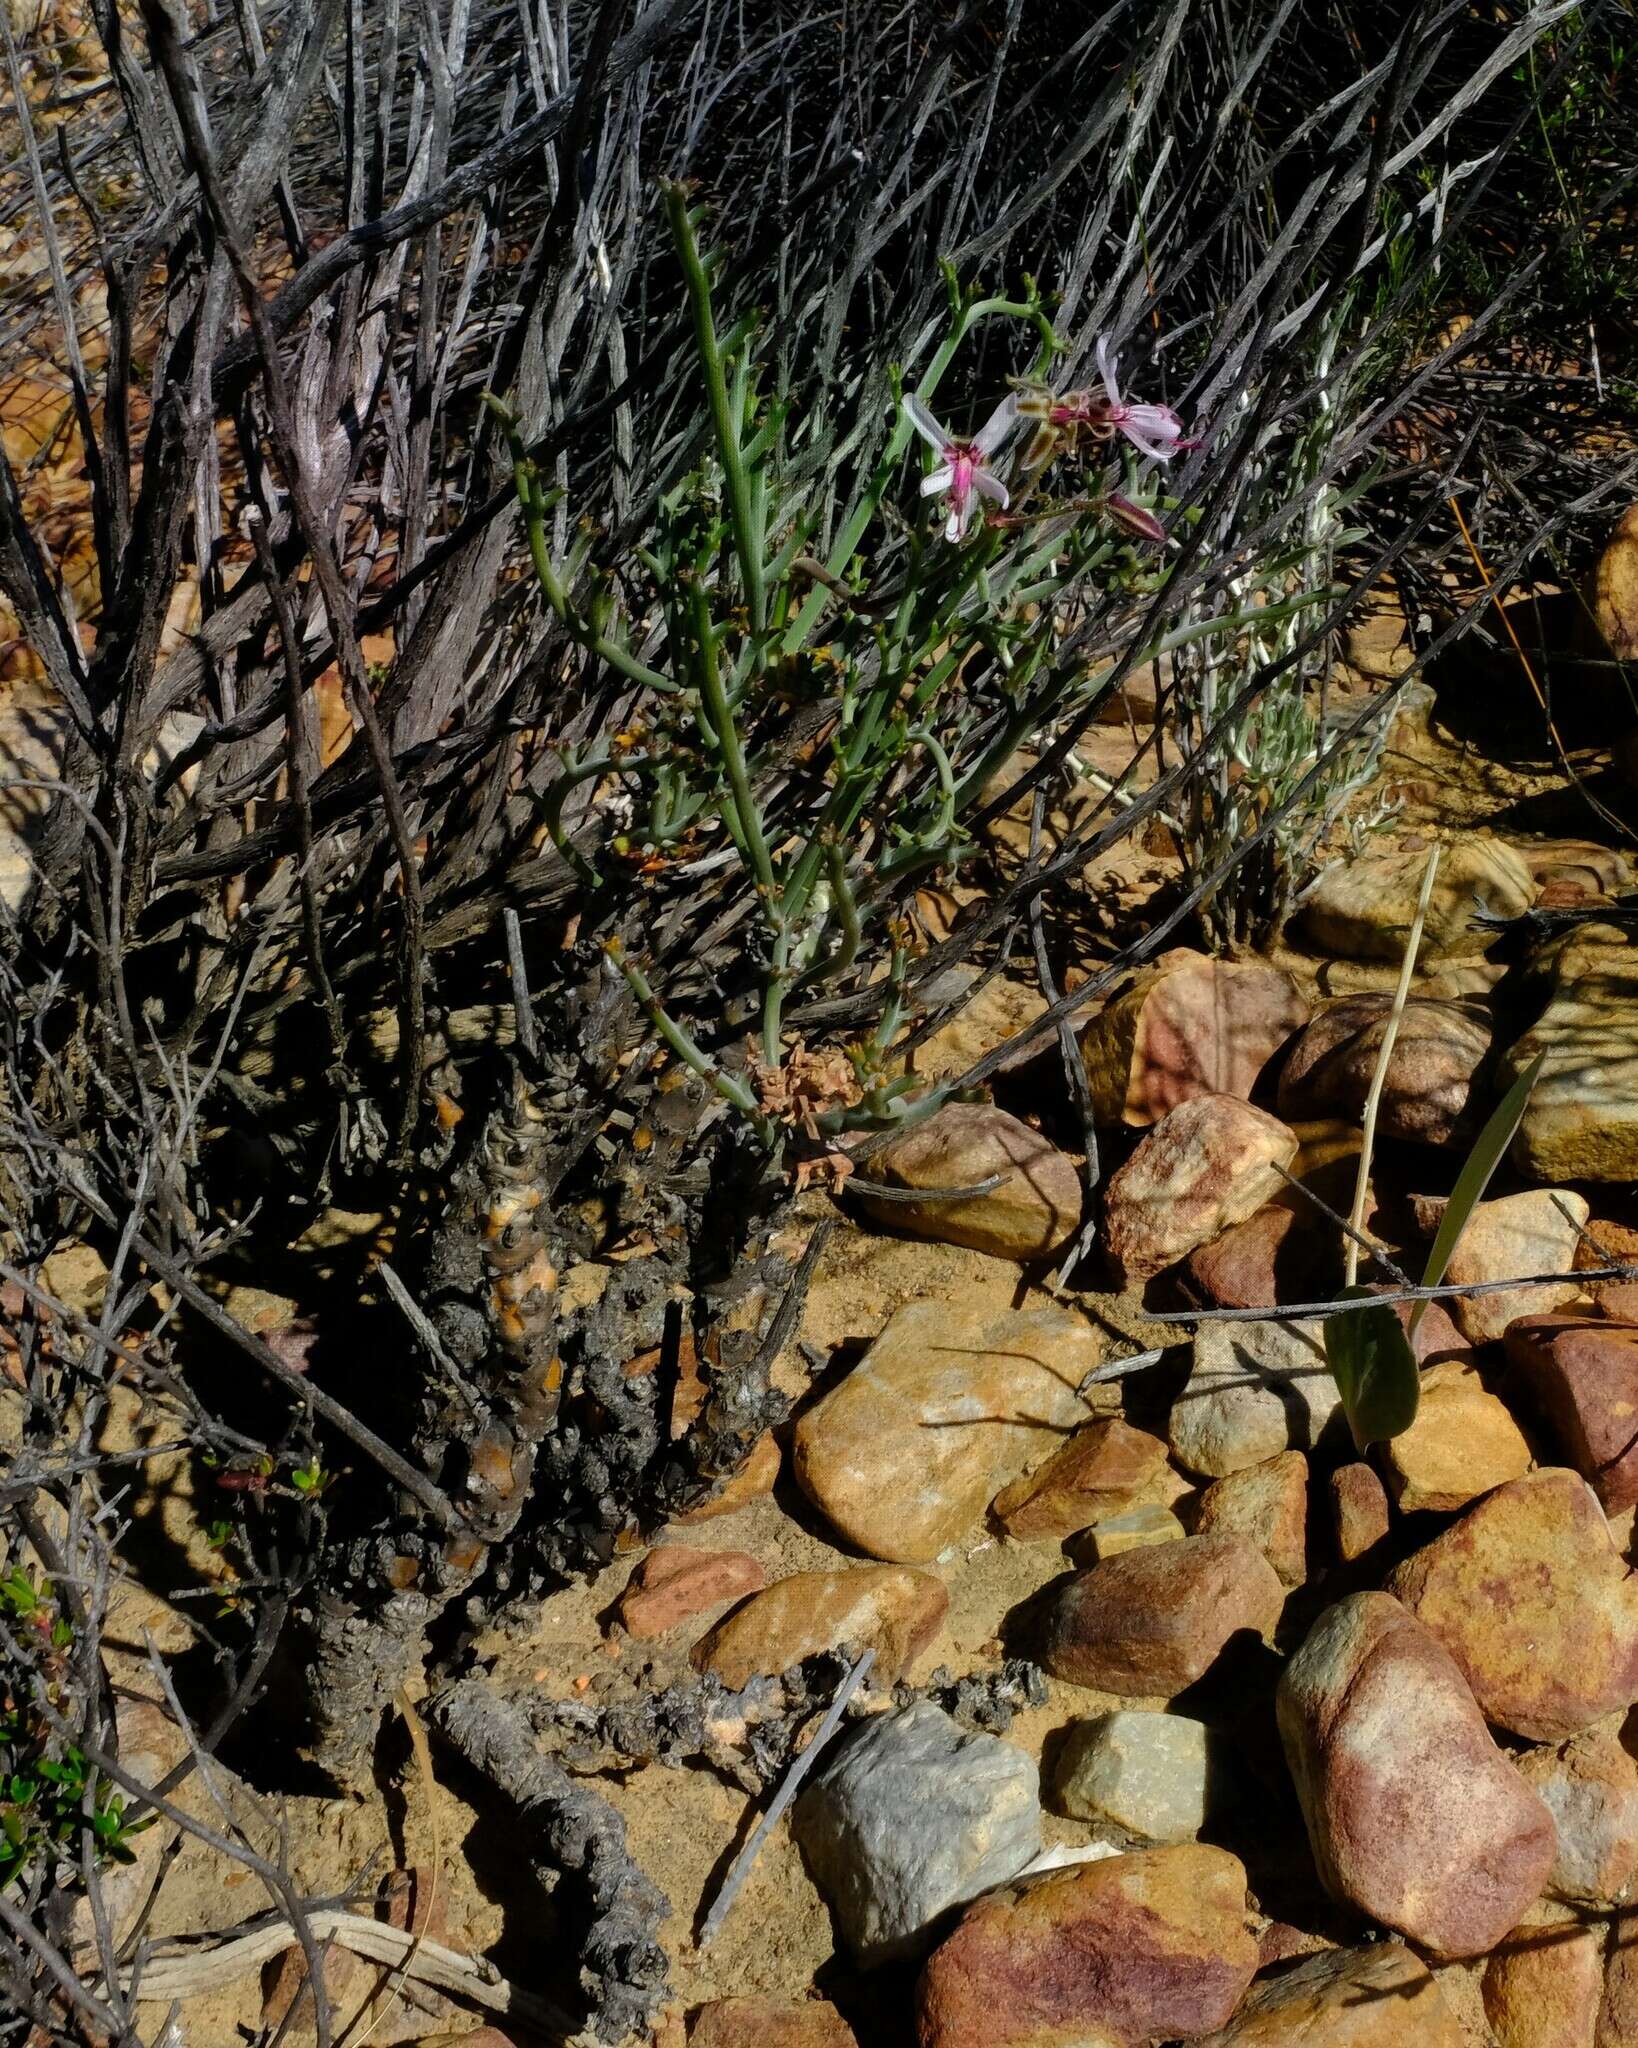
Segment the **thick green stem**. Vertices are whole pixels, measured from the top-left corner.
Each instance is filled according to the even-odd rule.
[[[685,187],[672,181],[662,181],[662,193],[684,275],[728,499],[731,521],[754,639],[760,645],[767,627],[767,596],[760,521],[741,436],[742,422],[729,392],[720,341],[715,327],[709,282],[693,232]],[[748,403],[748,383],[738,395]]]
[[[777,1142],[777,1133],[747,1083],[729,1073],[699,1047],[691,1035],[666,1012],[641,969],[625,955],[617,941],[609,941],[603,951],[622,974],[659,1035],[688,1068],[709,1083],[715,1091],[748,1118],[770,1148]]]
[[[733,713],[721,677],[715,632],[704,587],[695,577],[687,593],[690,623],[698,657],[698,677],[702,707],[727,773],[733,806],[749,859],[764,898],[766,918],[777,928],[780,923],[780,908],[774,868],[764,835]]]

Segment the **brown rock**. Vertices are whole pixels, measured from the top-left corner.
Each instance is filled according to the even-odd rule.
[[[783,1579],[752,1597],[697,1644],[691,1654],[696,1670],[712,1673],[730,1688],[741,1689],[753,1676],[777,1674],[819,1651],[846,1647],[854,1652],[873,1647],[877,1659],[873,1675],[881,1683],[894,1682],[935,1635],[950,1602],[946,1587],[931,1575],[899,1566],[864,1566],[845,1570],[804,1572]]]
[[[1540,1055],[1544,1062],[1511,1149],[1514,1162],[1531,1179],[1553,1183],[1568,1181],[1630,1182],[1638,1177],[1638,1017],[1633,1002],[1638,989],[1638,956],[1630,946],[1609,947],[1598,938],[1611,928],[1597,927],[1578,933],[1579,954],[1567,948],[1558,956],[1560,972],[1541,1017],[1506,1052],[1498,1078],[1505,1087]],[[1591,970],[1571,977],[1577,965]]]
[[[1198,1095],[1167,1113],[1108,1182],[1105,1200],[1105,1241],[1111,1262],[1125,1285],[1148,1279],[1229,1226],[1247,1218],[1284,1185],[1279,1172],[1295,1159],[1298,1140],[1287,1126],[1234,1096]]]
[[[693,1550],[680,1545],[663,1545],[651,1551],[635,1569],[618,1603],[618,1618],[631,1636],[641,1641],[659,1637],[712,1607],[762,1590],[767,1584],[766,1572],[759,1562],[744,1552]]]
[[[1281,1614],[1285,1592],[1268,1560],[1245,1537],[1218,1534],[1126,1552],[1081,1572],[1055,1596],[1048,1610],[1041,1663],[1055,1677],[1129,1697],[1169,1697],[1196,1681],[1242,1631],[1270,1639]]]
[[[1532,1462],[1529,1447],[1505,1405],[1485,1388],[1477,1370],[1456,1360],[1424,1370],[1419,1411],[1410,1428],[1384,1446],[1389,1488],[1402,1512],[1453,1512],[1496,1487],[1527,1473]]]
[[[1364,854],[1325,873],[1306,899],[1297,920],[1306,941],[1322,951],[1349,959],[1401,960],[1419,897],[1428,855],[1418,850]],[[1534,901],[1535,883],[1518,851],[1503,842],[1474,832],[1443,849],[1424,927],[1421,954],[1425,961],[1465,959],[1483,954],[1494,941],[1495,931],[1476,922],[1481,909],[1503,917],[1521,915]]]
[[[1638,1768],[1612,1724],[1603,1724],[1561,1745],[1531,1750],[1518,1760],[1520,1771],[1553,1812],[1558,1834],[1558,1852],[1549,1882],[1551,1893],[1576,1904],[1608,1908],[1624,1896],[1638,1871]]]
[[[1606,1956],[1603,2005],[1600,2014],[1595,2048],[1638,2048],[1638,1913],[1629,1910],[1613,1916],[1609,1929],[1609,1943]]]
[[[1349,1564],[1369,1553],[1388,1533],[1390,1515],[1386,1491],[1376,1472],[1364,1462],[1354,1462],[1336,1469],[1330,1476],[1329,1485],[1338,1554],[1342,1561]]]
[[[1268,1060],[1306,1020],[1309,1010],[1288,974],[1265,965],[1228,963],[1187,949],[1175,949],[1135,976],[1087,1026],[1080,1040],[1097,1118],[1104,1124],[1152,1125],[1180,1103],[1208,1093],[1248,1098]]]
[[[1183,1293],[1196,1303],[1229,1307],[1268,1307],[1288,1302],[1326,1298],[1341,1281],[1342,1262],[1339,1233],[1310,1195],[1345,1213],[1351,1205],[1363,1134],[1338,1120],[1319,1120],[1292,1123],[1299,1146],[1288,1172],[1300,1187],[1286,1186],[1252,1216],[1190,1253],[1179,1276]],[[1375,1227],[1373,1209],[1367,1204],[1367,1228]]]
[[[1214,1482],[1201,1496],[1195,1527],[1196,1535],[1227,1534],[1244,1536],[1263,1553],[1285,1587],[1293,1588],[1306,1580],[1308,1462],[1300,1452],[1292,1451]]]
[[[1562,1315],[1524,1318],[1510,1325],[1505,1337],[1507,1355],[1523,1391],[1548,1424],[1572,1467],[1591,1483],[1607,1513],[1616,1513],[1638,1502],[1638,1322]]]
[[[996,1492],[1091,1414],[1077,1389],[1105,1354],[1105,1339],[1087,1320],[1065,1308],[1046,1306],[976,1319],[929,1299],[901,1307],[851,1374],[800,1419],[793,1438],[793,1466],[801,1487],[849,1542],[872,1555],[910,1563],[929,1562],[977,1524]]]
[[[769,1431],[757,1440],[746,1463],[728,1479],[720,1492],[706,1503],[671,1518],[676,1526],[689,1527],[726,1515],[772,1492],[780,1470],[781,1456],[778,1445]]]
[[[694,2016],[688,2034],[689,2048],[857,2048],[856,2037],[835,2007],[820,2001],[793,2003],[761,1997],[736,1997],[713,2001],[701,2007]]]
[[[1257,1951],[1246,1908],[1245,1871],[1238,1859],[1219,1849],[1186,1843],[1083,1864],[1001,1890],[974,1904],[925,1966],[917,1995],[919,2048],[1135,2048],[1154,2041],[1194,2040],[1225,2020],[1256,1971]]]
[[[1589,1222],[1586,1236],[1578,1242],[1574,1271],[1581,1273],[1612,1265],[1628,1265],[1638,1270],[1638,1230],[1596,1218]],[[1582,1280],[1583,1291],[1612,1319],[1638,1321],[1638,1279]]]
[[[1438,1145],[1448,1144],[1469,1127],[1474,1076],[1490,1051],[1490,1023],[1474,1007],[1411,997],[1400,1019],[1378,1109],[1378,1136]],[[1349,996],[1322,1009],[1300,1033],[1281,1071],[1278,1100],[1281,1117],[1361,1116],[1375,1075],[1394,1002],[1386,993]]]
[[[959,1201],[881,1201],[860,1193],[859,1204],[875,1219],[912,1235],[1026,1263],[1046,1259],[1067,1242],[1080,1225],[1083,1198],[1080,1173],[1072,1160],[1026,1124],[992,1105],[951,1103],[898,1137],[869,1159],[869,1177],[892,1187],[919,1190],[965,1188],[1001,1174],[1001,1184],[983,1196]]]
[[[1292,1969],[1254,1984],[1227,2027],[1210,2038],[1203,2048],[1464,2048],[1464,2033],[1427,1966],[1402,1943],[1392,1941],[1312,1955]]]
[[[1095,1422],[1079,1431],[1036,1471],[1012,1483],[995,1497],[993,1512],[1011,1537],[1024,1541],[1060,1540],[1137,1503],[1166,1469],[1167,1451],[1164,1442],[1116,1418]]]
[[[1435,1635],[1461,1668],[1486,1719],[1532,1741],[1560,1741],[1638,1699],[1638,1581],[1616,1549],[1597,1499],[1576,1473],[1549,1467],[1504,1485],[1469,1510],[1458,1523],[1396,1567],[1388,1588]]]
[[[1552,1814],[1495,1746],[1458,1666],[1431,1632],[1386,1594],[1366,1591],[1328,1608],[1285,1668],[1277,1693],[1279,1727],[1319,1872],[1329,1891],[1441,1957],[1487,1954],[1541,1894],[1555,1855]]]
[[[293,1945],[263,1965],[261,1979],[262,1991],[261,2026],[273,2033],[283,2029],[298,2036],[316,2034],[315,2002],[303,1952]],[[371,1979],[371,1966],[352,1951],[333,1944],[323,1952],[321,1973],[324,1999],[334,2028],[338,2019],[350,2017]]]
[[[1482,1982],[1483,2005],[1498,2048],[1594,2048],[1603,1987],[1603,1944],[1601,1932],[1559,1912],[1551,1915],[1538,1913],[1511,1934],[1490,1958]]]
[[[1451,1285],[1467,1285],[1535,1275],[1565,1274],[1563,1281],[1455,1298],[1453,1314],[1461,1330],[1474,1344],[1500,1340],[1509,1324],[1522,1316],[1551,1313],[1579,1293],[1579,1283],[1569,1277],[1578,1245],[1577,1224],[1584,1225],[1590,1212],[1584,1197],[1555,1189],[1539,1189],[1478,1204],[1451,1257],[1446,1277]]]

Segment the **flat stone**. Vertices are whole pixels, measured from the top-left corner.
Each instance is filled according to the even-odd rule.
[[[1079,1431],[1034,1472],[1004,1488],[993,1503],[993,1512],[1011,1538],[1022,1541],[1059,1541],[1132,1504],[1168,1469],[1166,1443],[1116,1418],[1091,1423]]]
[[[819,1887],[831,1905],[844,1939],[862,1962],[873,1966],[921,1948],[946,1913],[1017,1875],[1041,1850],[1038,1768],[1026,1752],[995,1736],[964,1732],[945,1712],[923,1700],[908,1706],[874,1717],[848,1733],[795,1804],[791,1827]]]
[[[1351,959],[1402,960],[1421,888],[1428,855],[1419,851],[1362,855],[1325,873],[1305,900],[1297,921],[1305,941],[1328,953]],[[1419,957],[1429,962],[1471,958],[1483,954],[1496,939],[1495,931],[1475,923],[1481,909],[1500,917],[1517,917],[1532,906],[1537,891],[1527,863],[1511,845],[1479,834],[1468,833],[1443,848],[1424,926]]]
[[[1307,1531],[1308,1461],[1301,1452],[1291,1451],[1216,1481],[1202,1493],[1194,1526],[1196,1534],[1226,1533],[1244,1536],[1262,1552],[1286,1588],[1303,1584],[1307,1576]]]
[[[1475,1076],[1491,1049],[1491,1026],[1476,1007],[1411,997],[1400,1018],[1378,1108],[1378,1137],[1438,1145],[1449,1144],[1469,1129]],[[1281,1070],[1278,1099],[1280,1115],[1288,1120],[1326,1115],[1360,1118],[1374,1080],[1394,1003],[1388,994],[1360,994],[1326,1006],[1303,1028]]]
[[[1388,1487],[1402,1512],[1454,1512],[1495,1488],[1528,1472],[1532,1461],[1529,1447],[1506,1405],[1486,1389],[1477,1370],[1456,1360],[1423,1371],[1418,1412],[1410,1427],[1384,1446]]]
[[[877,1652],[872,1677],[883,1684],[895,1681],[936,1634],[950,1603],[946,1587],[934,1576],[901,1566],[862,1566],[849,1569],[802,1572],[781,1580],[757,1594],[708,1633],[690,1654],[697,1671],[712,1673],[731,1689],[740,1689],[754,1676],[776,1675],[820,1651],[845,1648],[856,1654],[869,1647]]]
[[[1526,1276],[1564,1274],[1565,1279],[1539,1286],[1500,1289],[1491,1293],[1454,1298],[1453,1318],[1471,1343],[1499,1341],[1510,1324],[1522,1316],[1550,1313],[1577,1295],[1580,1283],[1571,1276],[1578,1243],[1577,1225],[1585,1225],[1590,1211],[1584,1197],[1558,1189],[1540,1189],[1479,1203],[1456,1245],[1447,1270],[1447,1283],[1462,1286]]]
[[[1638,1322],[1571,1315],[1526,1317],[1510,1324],[1505,1337],[1507,1355],[1525,1398],[1545,1420],[1569,1464],[1592,1485],[1607,1513],[1618,1513],[1638,1502]]]
[[[1085,1531],[1073,1549],[1078,1561],[1094,1563],[1134,1550],[1182,1540],[1186,1532],[1179,1518],[1170,1508],[1150,1503],[1101,1520]]]
[[[694,1526],[733,1512],[772,1493],[781,1467],[781,1450],[770,1431],[758,1439],[745,1464],[729,1478],[719,1493],[702,1505],[672,1517],[673,1524],[680,1527]]]
[[[834,2006],[818,2000],[796,2003],[761,1997],[734,1997],[711,2001],[696,2011],[688,2031],[688,2048],[858,2048],[855,2034]]]
[[[1138,1284],[1182,1258],[1222,1230],[1249,1217],[1284,1186],[1281,1173],[1296,1157],[1298,1138],[1284,1123],[1236,1097],[1218,1094],[1196,1096],[1168,1112],[1139,1143],[1129,1159],[1111,1176],[1105,1192],[1104,1242],[1111,1264],[1124,1285]]]
[[[1487,1963],[1482,1982],[1483,2008],[1497,2048],[1592,2048],[1607,2038],[1598,2028],[1603,1989],[1603,1932],[1562,1913],[1537,1910],[1499,1946]]]
[[[1309,1450],[1346,1436],[1336,1385],[1326,1362],[1321,1325],[1316,1322],[1203,1323],[1196,1333],[1189,1379],[1171,1410],[1167,1434],[1173,1454],[1186,1469],[1207,1478],[1223,1477],[1293,1449]]]
[[[1332,1508],[1337,1554],[1342,1562],[1351,1563],[1367,1554],[1388,1534],[1390,1515],[1387,1493],[1378,1474],[1363,1461],[1348,1464],[1333,1470],[1328,1482]]]
[[[1454,1958],[1487,1954],[1524,1915],[1545,1885],[1557,1849],[1552,1814],[1494,1743],[1460,1669],[1430,1630],[1387,1594],[1365,1591],[1326,1609],[1286,1667],[1276,1694],[1280,1732],[1321,1879],[1332,1894],[1439,1956]]]
[[[1002,1184],[982,1196],[958,1201],[883,1201],[859,1193],[859,1205],[876,1220],[916,1236],[1022,1262],[1043,1261],[1063,1246],[1080,1226],[1083,1197],[1080,1173],[1073,1160],[1020,1120],[991,1105],[950,1103],[896,1138],[868,1161],[869,1178],[894,1187],[930,1191],[974,1186],[999,1174]]]
[[[1558,1850],[1548,1888],[1557,1897],[1581,1905],[1607,1909],[1624,1898],[1638,1872],[1638,1765],[1624,1748],[1615,1724],[1601,1724],[1563,1744],[1531,1750],[1518,1760],[1521,1773],[1550,1807],[1557,1827]]]
[[[1204,2043],[1202,2048],[1463,2048],[1467,2037],[1427,1965],[1400,1941],[1389,1941],[1313,1954],[1282,1974],[1255,1982],[1227,2027]]]
[[[978,1524],[995,1493],[1093,1413],[1077,1389],[1106,1355],[1106,1340],[1087,1320],[1066,1308],[1043,1306],[979,1319],[929,1299],[901,1307],[850,1374],[799,1420],[793,1437],[793,1467],[802,1488],[846,1540],[871,1555],[909,1563],[929,1562]]]
[[[1040,1661],[1053,1676],[1127,1697],[1170,1697],[1201,1678],[1235,1637],[1246,1633],[1270,1640],[1284,1606],[1284,1590],[1266,1558],[1245,1538],[1229,1534],[1186,1537],[1182,1542],[1125,1552],[1079,1573],[1054,1596],[1048,1608]]]
[[[1268,1061],[1307,1019],[1308,1007],[1288,974],[1260,963],[1230,963],[1189,949],[1173,949],[1118,990],[1082,1033],[1081,1048],[1098,1122],[1148,1126],[1185,1101],[1208,1093],[1248,1098]]]
[[[1207,1725],[1176,1714],[1119,1710],[1071,1725],[1058,1759],[1054,1783],[1057,1805],[1071,1818],[1107,1824],[1136,1842],[1172,1843],[1194,1839],[1206,1820],[1209,1772],[1214,1764],[1220,1771],[1224,1760]]]
[[[680,1545],[663,1545],[651,1551],[635,1569],[618,1603],[617,1615],[629,1635],[638,1640],[655,1639],[713,1607],[760,1591],[768,1584],[764,1567],[746,1552],[693,1550]]]
[[[1140,1851],[1056,1872],[981,1900],[927,1962],[917,1993],[919,2048],[1138,2048],[1155,2041],[1193,2040],[1225,2021],[1254,1975],[1258,1955],[1246,1907],[1246,1874],[1238,1859],[1218,1848],[1187,1844]]]
[[[1531,1741],[1559,1741],[1638,1701],[1638,1580],[1618,1553],[1597,1499],[1577,1473],[1549,1467],[1512,1481],[1476,1504],[1457,1523],[1394,1569],[1388,1587],[1434,1635],[1460,1666],[1486,1719]]]

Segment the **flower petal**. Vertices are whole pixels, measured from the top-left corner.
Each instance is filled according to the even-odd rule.
[[[1136,421],[1129,418],[1120,422],[1120,430],[1131,444],[1142,454],[1150,459],[1164,464],[1169,462],[1175,452],[1175,440],[1169,439],[1163,442],[1152,439]]]
[[[1099,335],[1096,347],[1096,355],[1099,371],[1111,406],[1120,405],[1119,389],[1116,379],[1117,358],[1111,352],[1108,335]]]
[[[993,474],[981,468],[975,471],[973,480],[975,488],[979,493],[997,503],[1003,509],[1007,508],[1009,501],[1007,489]]]
[[[948,489],[953,479],[953,469],[948,465],[942,465],[929,472],[922,480],[920,487],[920,496],[929,497]]]
[[[968,508],[964,506],[959,507],[952,502],[944,530],[944,537],[949,542],[958,544],[965,536],[967,524]]]
[[[1017,400],[1015,394],[1009,393],[996,408],[984,425],[973,438],[972,446],[980,457],[988,457],[999,449],[1013,429],[1017,418]]]
[[[918,433],[932,445],[941,450],[949,444],[950,438],[945,429],[920,398],[913,394],[906,394],[902,401],[904,414]]]

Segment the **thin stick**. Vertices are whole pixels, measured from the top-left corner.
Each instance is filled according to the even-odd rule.
[[[827,1745],[847,1704],[873,1664],[875,1651],[867,1648],[848,1672],[812,1741],[792,1762],[776,1794],[731,1869],[699,1932],[698,1946],[702,1951],[719,1931],[734,1900],[757,1861],[765,1841],[793,1799],[807,1773]]]
[[[1378,1109],[1400,1024],[1407,1002],[1426,915],[1439,862],[1440,848],[1435,844],[1429,854],[1401,966],[1400,976],[1366,1102],[1363,1123],[1363,1138],[1345,1253],[1344,1287],[1352,1288],[1356,1284]]]

